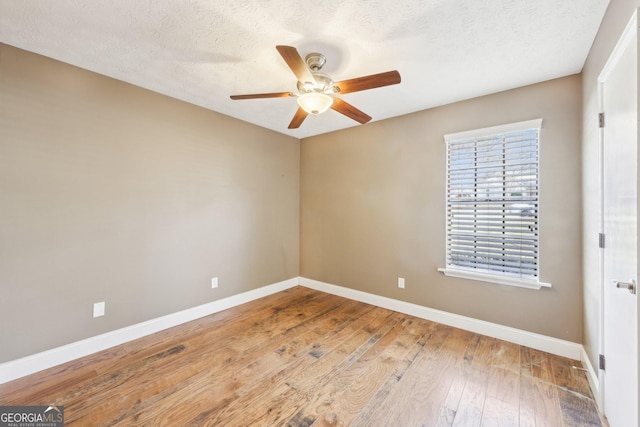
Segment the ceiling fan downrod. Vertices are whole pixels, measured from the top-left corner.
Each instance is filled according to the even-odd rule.
[[[305,61],[309,68],[314,72],[320,71],[326,62],[326,58],[323,54],[317,53],[311,53],[305,56]]]

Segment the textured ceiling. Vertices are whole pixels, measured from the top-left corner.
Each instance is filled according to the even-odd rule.
[[[319,1],[297,0],[0,0],[0,41],[207,108],[279,132],[300,138],[360,125],[332,110],[321,115],[308,117],[299,129],[289,131],[287,127],[297,108],[295,99],[283,98],[231,101],[228,96],[235,94],[294,91],[296,79],[276,50],[275,45],[295,46],[302,56],[314,51],[326,54],[327,62],[323,70],[337,81],[397,69],[402,77],[402,84],[343,95],[343,99],[372,116],[374,121],[401,115],[448,103],[580,72],[610,0],[327,0]]]

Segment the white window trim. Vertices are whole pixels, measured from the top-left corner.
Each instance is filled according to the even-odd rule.
[[[463,139],[477,138],[496,134],[520,131],[535,128],[542,128],[542,119],[534,119],[531,120],[501,125],[479,129],[449,134],[444,135],[445,144],[451,141]]]
[[[483,273],[476,271],[469,271],[456,268],[438,268],[438,271],[442,273],[446,276],[473,280],[497,284],[513,286],[538,290],[542,288],[542,287],[551,288],[552,284],[533,280],[528,280],[519,278],[487,273]]]
[[[474,280],[502,285],[506,285],[538,290],[544,287],[551,288],[552,284],[533,280],[524,279],[517,277],[509,277],[508,275],[494,274],[489,272],[485,273],[477,270],[471,271],[448,265],[444,268],[438,268],[438,271],[442,273],[446,276]],[[496,134],[512,132],[535,128],[542,129],[542,118],[490,127],[479,129],[443,135],[445,144],[455,140],[477,138]],[[448,175],[448,167],[445,173]],[[445,210],[448,203],[445,202]],[[445,199],[446,201],[447,195],[445,192]]]

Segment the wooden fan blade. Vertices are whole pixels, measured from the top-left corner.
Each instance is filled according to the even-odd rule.
[[[380,87],[401,83],[401,77],[397,70],[387,72],[346,80],[341,81],[334,84],[334,87],[340,88],[338,94],[344,94]]]
[[[259,94],[237,95],[233,95],[229,97],[234,100],[250,99],[267,98],[290,97],[296,96],[291,92],[279,92],[277,93],[267,93]]]
[[[294,47],[278,45],[276,48],[299,81],[303,83],[308,82],[315,83],[315,79],[312,74],[306,63]]]
[[[299,128],[302,123],[308,115],[308,114],[305,110],[300,107],[299,107],[294,116],[288,127],[290,129],[295,129]]]
[[[334,98],[334,102],[331,108],[356,121],[362,124],[367,123],[372,118],[352,105],[344,101],[339,98]]]

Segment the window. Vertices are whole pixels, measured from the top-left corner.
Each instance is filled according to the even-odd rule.
[[[439,269],[447,275],[539,289],[550,284],[539,283],[538,206],[539,184],[539,135],[541,119],[444,136],[447,147],[447,226],[446,269]]]

